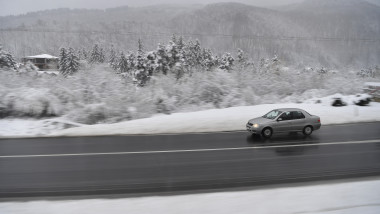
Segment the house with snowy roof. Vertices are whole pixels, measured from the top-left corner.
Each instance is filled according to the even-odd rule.
[[[59,70],[58,63],[59,58],[48,54],[40,54],[42,55],[29,56],[22,58],[22,62],[25,63],[29,61],[31,62],[41,70]]]

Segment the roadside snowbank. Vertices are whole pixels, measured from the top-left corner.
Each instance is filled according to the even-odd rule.
[[[162,115],[149,118],[111,124],[91,125],[68,129],[56,132],[51,136],[65,136],[114,135],[137,134],[181,133],[202,132],[235,131],[240,130],[245,130],[245,124],[249,119],[261,116],[273,109],[280,108],[300,108],[305,110],[314,115],[320,116],[323,125],[359,122],[365,122],[380,121],[380,103],[372,103],[368,106],[363,107],[354,105],[350,105],[342,107],[332,107],[324,102],[321,104],[296,104],[292,103],[286,104],[269,104],[252,106],[236,107],[221,109],[216,109],[186,113],[177,113],[170,115]]]
[[[0,137],[22,137],[39,136],[43,136],[53,132],[67,128],[82,126],[82,124],[80,124],[68,121],[61,118],[47,119],[39,120],[31,119],[27,119],[14,118],[10,119],[0,119]]]
[[[371,180],[367,181],[355,181],[339,183],[323,184],[312,186],[286,187],[257,190],[215,193],[209,193],[185,195],[145,197],[117,199],[92,199],[57,201],[4,202],[0,203],[0,213],[47,214],[53,213],[58,214],[74,213],[87,214],[108,213],[119,214],[123,213],[134,214],[157,213],[173,214],[180,213],[184,214],[191,213],[209,213],[228,214],[235,213],[244,214],[259,213],[276,214],[307,213],[320,214],[324,213],[339,214],[375,214],[380,213],[380,180]]]

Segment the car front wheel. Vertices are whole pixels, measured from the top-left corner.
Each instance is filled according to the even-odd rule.
[[[265,138],[270,138],[271,137],[273,132],[271,128],[265,128],[262,132],[262,136]]]
[[[313,130],[314,129],[310,126],[306,126],[305,128],[304,126],[303,133],[304,135],[308,136],[312,134]]]

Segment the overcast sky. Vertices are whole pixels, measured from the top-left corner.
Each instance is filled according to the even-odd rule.
[[[50,9],[66,7],[64,8],[94,8],[101,9],[114,7],[127,5],[130,6],[142,6],[158,4],[204,4],[218,2],[241,2],[257,6],[269,6],[280,5],[299,2],[304,0],[0,0],[0,16],[11,15],[17,15],[25,13],[34,11]]]

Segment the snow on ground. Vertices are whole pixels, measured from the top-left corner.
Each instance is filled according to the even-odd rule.
[[[65,214],[69,213],[74,214],[104,214],[102,213],[122,214],[126,213],[131,214],[147,214],[156,213],[175,214],[179,213],[184,214],[210,213],[225,214],[237,213],[242,214],[262,213],[269,214],[292,214],[296,213],[313,214],[376,214],[380,213],[380,180],[369,180],[365,181],[352,181],[340,183],[335,183],[293,187],[280,187],[269,189],[264,189],[244,191],[209,193],[205,193],[171,196],[158,196],[131,198],[111,199],[93,199],[71,200],[15,202],[0,202],[0,213],[15,214]]]
[[[14,118],[10,119],[0,119],[0,137],[20,137],[37,136],[41,136],[46,135],[54,131],[55,131],[71,127],[81,126],[83,124],[74,123],[60,118],[48,119],[37,120],[33,119],[25,119]]]
[[[230,131],[245,130],[245,125],[249,119],[261,116],[273,109],[282,108],[300,108],[305,110],[314,115],[321,116],[322,125],[362,122],[380,121],[380,103],[371,102],[370,106],[362,106],[350,105],[342,107],[331,107],[327,101],[324,101],[320,104],[296,104],[292,103],[286,104],[269,104],[252,106],[236,107],[221,109],[216,109],[186,113],[177,113],[170,115],[163,115],[142,119],[112,124],[105,124],[84,126],[55,132],[53,136],[77,136],[102,135],[146,134],[175,133],[205,132],[226,131]]]

